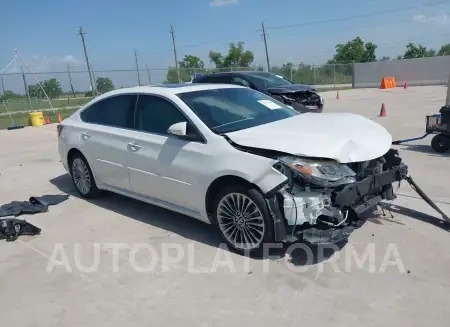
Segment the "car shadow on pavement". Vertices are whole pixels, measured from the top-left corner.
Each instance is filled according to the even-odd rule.
[[[442,153],[438,153],[433,150],[431,146],[432,145],[405,145],[402,149],[401,147],[402,150],[409,151],[418,152],[427,154],[431,156],[440,157],[450,157],[450,151]]]
[[[111,192],[105,192],[100,198],[85,200],[85,201],[135,220],[157,227],[185,238],[217,248],[224,244],[217,230],[212,226],[203,222],[163,208]],[[253,254],[252,258],[258,260],[268,259],[277,260],[282,258],[288,255],[290,262],[295,265],[310,265],[319,263],[329,258],[343,247],[346,243],[335,244],[328,246],[322,246],[308,245],[304,243],[295,243],[293,244],[279,244],[278,248],[271,247],[269,251],[258,256]],[[65,174],[50,180],[50,183],[57,187],[60,191],[75,197],[80,198],[73,184],[69,174]],[[229,251],[235,253],[231,247],[227,247]]]
[[[439,228],[445,231],[450,232],[450,222],[441,219],[427,214],[416,210],[397,205],[390,205],[386,203],[381,203],[382,207],[386,210],[409,217],[410,218],[418,220],[429,224]]]

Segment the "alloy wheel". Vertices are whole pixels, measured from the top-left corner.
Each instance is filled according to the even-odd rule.
[[[80,158],[75,158],[72,164],[72,173],[74,182],[76,187],[77,187],[78,191],[84,195],[88,194],[91,188],[91,180],[90,176],[89,169],[84,161]]]
[[[265,229],[265,223],[261,211],[252,199],[245,195],[240,193],[229,193],[222,198],[219,203],[217,209],[217,218],[219,227],[222,233],[229,243],[237,249],[244,250],[251,250],[258,247],[263,240]]]

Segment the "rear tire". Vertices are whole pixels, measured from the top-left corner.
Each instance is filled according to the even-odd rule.
[[[441,134],[434,136],[431,142],[431,145],[434,150],[438,153],[442,153],[446,152],[449,148],[450,144],[450,138]]]
[[[80,196],[84,198],[92,198],[96,197],[100,194],[100,190],[97,187],[96,183],[89,165],[85,157],[80,153],[76,153],[71,159],[69,164],[72,180],[75,187]]]
[[[222,187],[215,197],[212,204],[212,216],[215,224],[224,241],[235,250],[240,253],[260,254],[264,243],[274,242],[274,231],[273,220],[268,210],[267,205],[262,195],[257,189],[237,184]]]

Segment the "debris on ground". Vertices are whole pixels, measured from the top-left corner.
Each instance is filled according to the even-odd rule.
[[[56,205],[68,199],[69,195],[45,195],[40,197],[32,197],[27,201],[14,201],[4,205],[0,206],[0,217],[18,216],[22,214],[30,214],[46,212],[48,211],[48,206],[52,205]]]
[[[8,217],[4,218],[0,218],[0,240],[5,238],[7,242],[15,241],[19,236],[24,235],[28,235],[33,236],[41,233],[41,229],[29,223],[24,220],[17,219],[13,217]]]

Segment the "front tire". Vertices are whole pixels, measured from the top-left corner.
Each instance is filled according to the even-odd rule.
[[[431,143],[432,148],[438,153],[442,153],[446,152],[449,148],[450,144],[450,138],[445,136],[441,134],[437,134],[439,135],[434,136]]]
[[[100,192],[95,182],[92,172],[88,163],[84,156],[80,153],[77,153],[71,158],[70,163],[70,170],[73,183],[77,191],[81,197],[86,198],[93,198],[98,196]]]
[[[256,189],[240,185],[229,185],[221,189],[214,199],[212,206],[212,213],[215,224],[225,242],[239,253],[259,253],[264,243],[270,242],[274,241],[273,220],[269,212],[265,201],[262,194]]]

